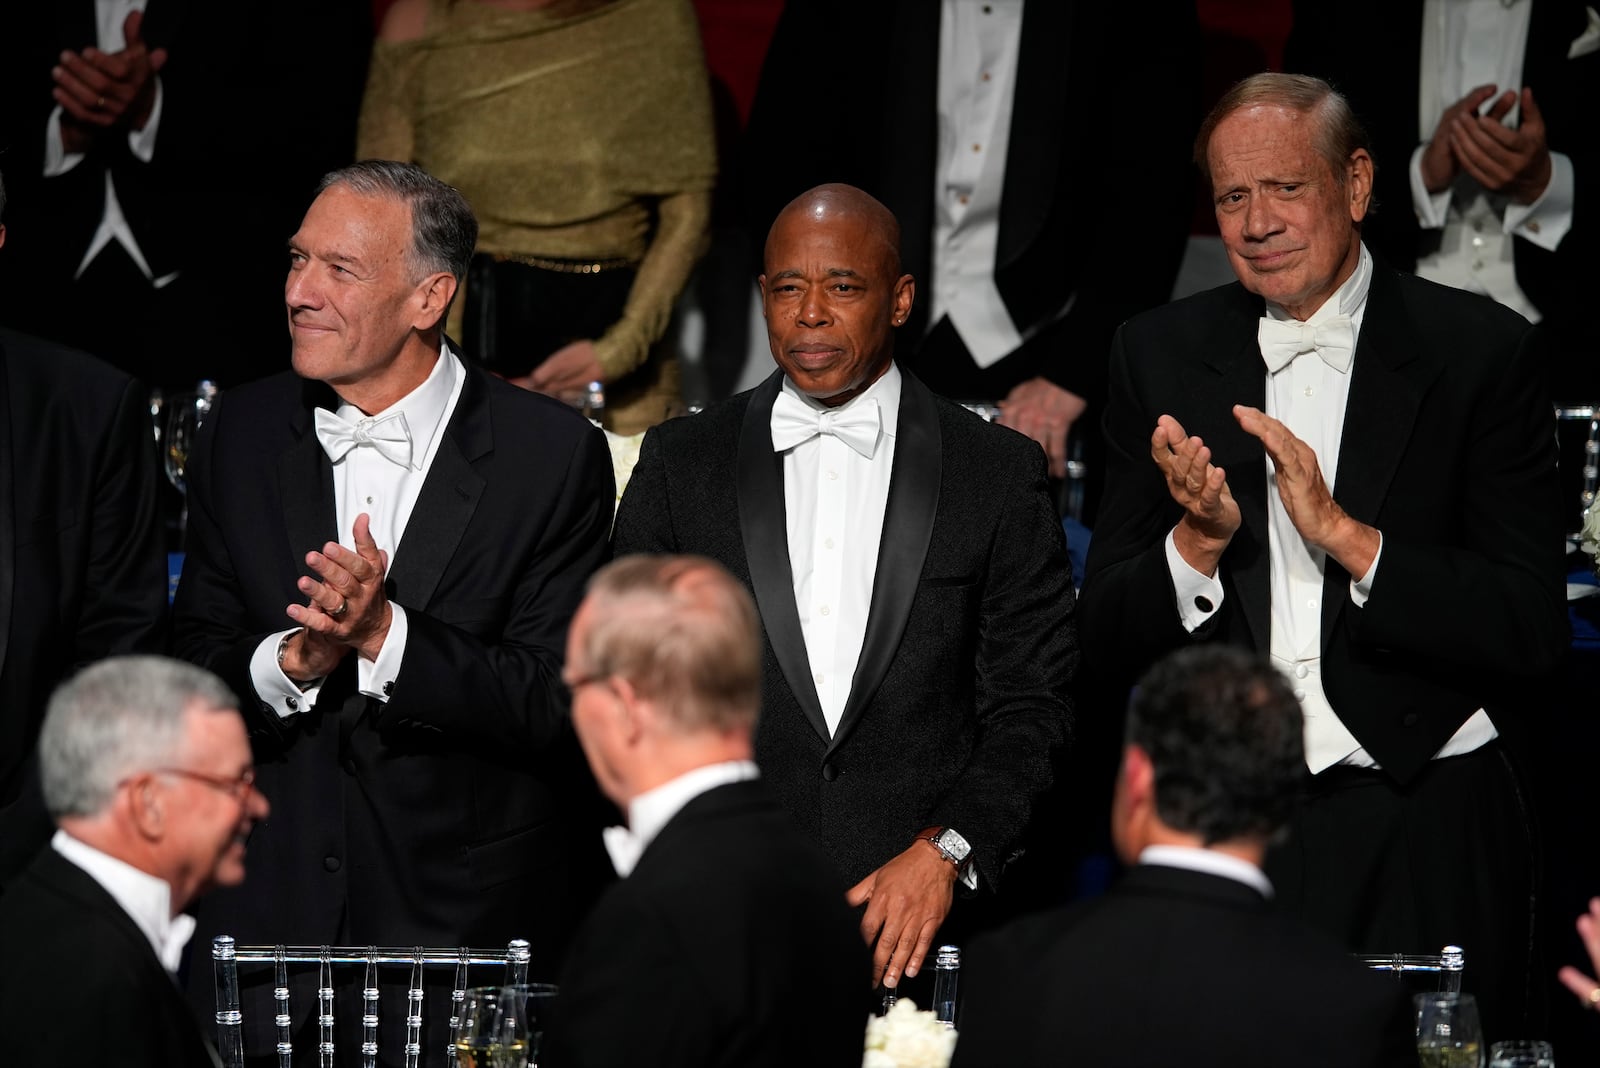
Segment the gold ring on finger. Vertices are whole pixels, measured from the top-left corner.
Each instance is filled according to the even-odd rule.
[[[103,96],[98,96],[96,104],[96,108],[99,110],[103,110],[106,105],[106,98]]]
[[[1589,991],[1588,997],[1589,1007],[1600,1012],[1600,984]]]
[[[334,618],[340,618],[344,616],[348,610],[348,599],[343,599],[337,609],[331,610],[328,614]]]

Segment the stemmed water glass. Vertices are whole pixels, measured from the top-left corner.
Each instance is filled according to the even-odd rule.
[[[1481,1027],[1475,999],[1472,995],[1450,992],[1417,994],[1413,999],[1416,1011],[1418,1057],[1422,1068],[1484,1068],[1484,1056]]]

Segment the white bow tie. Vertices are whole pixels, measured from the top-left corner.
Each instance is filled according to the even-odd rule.
[[[1298,355],[1315,351],[1328,366],[1347,374],[1351,365],[1355,338],[1352,320],[1347,315],[1330,316],[1314,324],[1290,320],[1261,319],[1258,328],[1258,343],[1269,374],[1274,374],[1288,365]]]
[[[866,459],[873,457],[881,424],[881,416],[877,399],[870,399],[840,411],[829,410],[817,411],[786,391],[780,391],[774,403],[771,418],[771,435],[775,452],[783,452],[822,434],[834,435]]]
[[[354,424],[348,423],[331,411],[319,407],[315,412],[315,430],[319,441],[332,462],[336,463],[357,447],[370,446],[387,459],[402,467],[410,468],[412,455],[412,438],[403,412],[395,411],[376,417],[365,417]]]
[[[603,842],[618,876],[625,879],[635,867],[643,851],[644,844],[629,828],[622,826],[610,826],[602,830]]]

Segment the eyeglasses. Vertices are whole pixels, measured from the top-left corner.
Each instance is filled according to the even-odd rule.
[[[151,769],[152,773],[174,775],[202,783],[226,794],[235,801],[243,801],[254,787],[256,779],[256,774],[253,768],[246,769],[236,778],[217,777],[186,769],[164,767]]]
[[[568,692],[575,695],[580,688],[589,685],[603,683],[613,677],[611,673],[605,673],[581,676],[566,682]]]

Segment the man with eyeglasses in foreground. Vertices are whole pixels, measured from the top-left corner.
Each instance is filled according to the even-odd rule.
[[[268,814],[267,800],[255,790],[250,745],[234,694],[208,671],[170,659],[140,656],[108,659],[86,669],[55,691],[38,742],[44,801],[59,830],[0,901],[0,1031],[5,1034],[8,1063],[88,1064],[111,1060],[126,1066],[214,1065],[216,1057],[173,979],[195,922],[182,911],[210,887],[243,882],[245,841],[253,824]]]

